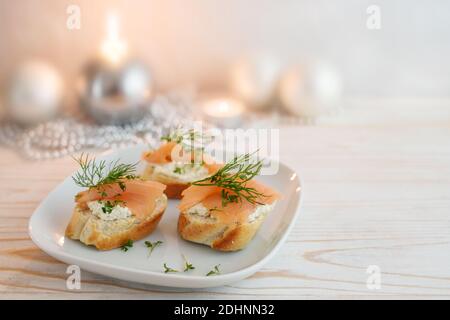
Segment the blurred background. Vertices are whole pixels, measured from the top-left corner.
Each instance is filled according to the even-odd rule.
[[[404,112],[392,114],[391,121],[399,121],[417,111],[414,106],[425,100],[430,102],[426,107],[447,109],[450,92],[450,43],[449,2],[441,0],[432,1],[380,0],[376,1],[354,0],[341,1],[273,0],[130,0],[126,1],[0,0],[0,86],[2,101],[0,109],[4,119],[3,126],[11,126],[1,136],[10,143],[27,128],[49,121],[66,110],[77,113],[81,104],[94,123],[104,125],[134,123],[144,116],[133,111],[136,107],[175,92],[187,96],[192,108],[206,119],[224,126],[252,126],[253,121],[263,121],[264,125],[287,123],[302,125],[321,122],[364,124],[378,121],[377,113],[367,116],[364,110],[378,108],[380,113],[389,111],[391,103],[405,105]],[[97,61],[115,56],[119,61],[108,65]],[[115,116],[106,112],[120,113],[124,110],[135,117]],[[48,92],[43,97],[33,93],[33,88],[41,85],[39,92]],[[11,128],[13,123],[21,126]],[[362,111],[355,110],[356,104]]]
[[[366,10],[374,1],[354,0],[343,1],[311,0],[286,0],[281,3],[273,0],[220,1],[202,0],[136,0],[122,1],[100,0],[93,1],[85,0],[72,1],[56,0],[0,0],[0,76],[2,81],[17,63],[32,56],[48,59],[60,70],[69,85],[78,73],[82,64],[93,54],[104,37],[106,13],[110,10],[116,10],[120,16],[122,32],[133,51],[152,66],[159,85],[164,88],[192,82],[205,85],[221,85],[228,66],[243,52],[267,52],[274,54],[287,63],[307,58],[323,58],[335,63],[342,73],[346,94],[361,96],[416,96],[449,95],[450,79],[450,64],[447,59],[450,52],[448,15],[450,2],[442,0],[431,1],[383,0],[375,1],[381,10],[381,29],[374,31],[366,27],[367,14]],[[81,13],[81,30],[66,29],[66,8],[72,4],[80,5]]]

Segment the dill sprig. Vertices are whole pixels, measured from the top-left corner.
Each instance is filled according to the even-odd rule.
[[[159,240],[155,242],[147,241],[144,242],[144,243],[147,248],[149,248],[149,256],[150,256],[154,249],[158,246],[162,245],[163,243],[163,242]]]
[[[226,164],[213,175],[204,179],[193,182],[192,185],[203,186],[217,186],[221,188],[222,206],[224,207],[229,203],[236,202],[240,202],[244,199],[252,204],[264,204],[257,200],[266,196],[252,187],[246,187],[247,182],[251,180],[260,173],[263,164],[261,160],[251,164],[250,161],[255,152],[254,153],[237,156],[231,161]]]
[[[126,164],[120,163],[118,159],[108,165],[105,160],[97,161],[93,158],[91,159],[88,155],[81,154],[80,158],[73,158],[80,165],[80,169],[72,178],[75,183],[80,187],[92,189],[93,188],[97,188],[104,185],[115,183],[119,183],[120,188],[124,191],[125,185],[122,180],[125,179],[136,179],[135,171],[138,163],[130,164]]]
[[[185,264],[185,266],[183,272],[188,272],[189,270],[193,270],[196,268],[193,266],[194,265],[186,261]]]
[[[121,246],[121,250],[125,252],[126,252],[131,248],[133,247],[133,242],[134,244],[133,240],[129,239],[128,241]]]
[[[221,264],[214,266],[214,268],[206,274],[206,276],[219,275],[221,273],[219,269],[220,265]]]
[[[108,214],[112,213],[113,209],[120,204],[124,204],[125,206],[125,202],[121,200],[117,200],[111,201],[108,200],[104,202],[99,201],[102,205],[102,207],[101,208],[103,213]]]
[[[164,269],[164,273],[174,273],[179,272],[178,270],[168,267],[166,263],[164,263],[163,266],[165,270]]]
[[[195,268],[193,264],[189,262],[185,256],[183,254],[183,258],[185,262],[185,264],[183,272],[188,272],[190,270],[194,270]]]

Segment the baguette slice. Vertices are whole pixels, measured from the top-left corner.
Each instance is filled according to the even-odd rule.
[[[247,201],[228,203],[224,208],[222,205],[222,188],[215,186],[191,186],[183,192],[183,197],[179,205],[180,213],[178,224],[178,231],[182,238],[186,240],[207,245],[214,249],[222,251],[234,251],[242,249],[249,243],[261,226],[267,214],[272,211],[280,195],[274,190],[254,180],[250,180],[246,185],[255,189],[265,195],[265,197],[258,198],[258,203],[251,203]]]
[[[77,194],[75,198],[76,205],[65,233],[68,238],[78,240],[87,245],[92,245],[101,250],[108,250],[122,246],[128,241],[141,239],[152,232],[160,220],[167,206],[167,198],[163,193],[166,187],[161,183],[136,179],[126,179],[121,181],[92,188]],[[90,207],[94,204],[98,206],[97,201],[109,203],[111,207],[120,206],[128,208],[127,214],[112,215],[114,210],[108,214],[102,204],[99,211]]]
[[[154,165],[148,164],[142,176],[144,180],[156,181],[165,184],[166,188],[164,192],[169,199],[181,199],[182,193],[185,189],[189,187],[189,183],[183,182],[171,177],[165,177],[154,173]]]
[[[131,216],[127,218],[115,220],[103,220],[93,214],[90,209],[83,209],[79,204],[75,207],[72,217],[66,229],[65,235],[71,239],[78,240],[87,245],[92,245],[101,250],[108,250],[120,247],[130,240],[138,240],[144,238],[154,230],[160,221],[167,206],[167,197],[163,194],[156,202],[154,209],[145,216],[139,219],[135,216]]]
[[[213,158],[206,154],[196,155],[202,160],[199,164],[199,159],[194,158],[194,155],[185,152],[182,147],[174,142],[169,142],[160,146],[158,149],[146,152],[142,155],[142,159],[148,163],[148,164],[142,176],[144,180],[155,181],[162,183],[166,185],[165,193],[169,199],[181,199],[183,191],[190,186],[193,181],[199,180],[208,177],[217,171],[222,166],[219,164],[215,164]],[[183,173],[174,173],[176,168],[183,170]],[[191,163],[191,160],[198,161],[193,167]],[[174,160],[172,153],[177,156]]]
[[[178,224],[178,231],[183,239],[197,243],[203,244],[220,251],[235,251],[240,250],[246,247],[248,243],[252,240],[264,221],[268,213],[273,209],[275,202],[272,204],[259,206],[252,212],[248,216],[247,221],[233,221],[212,215],[204,216],[194,213],[188,210],[180,213]],[[254,213],[258,213],[254,218],[250,219]]]

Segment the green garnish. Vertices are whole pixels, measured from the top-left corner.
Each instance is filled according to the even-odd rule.
[[[128,248],[132,248],[133,246],[133,240],[129,239],[131,240],[128,240],[123,246],[122,244],[121,250],[125,252],[126,252],[130,249]]]
[[[219,267],[220,265],[221,264],[214,266],[213,270],[209,271],[206,275],[206,276],[219,275],[220,273]]]
[[[185,169],[182,167],[175,167],[174,171],[172,172],[179,174],[183,174],[185,173]]]
[[[126,190],[126,186],[124,182],[123,181],[119,181],[118,184],[121,190],[124,191]]]
[[[154,249],[158,246],[162,244],[163,244],[163,242],[158,240],[159,241],[153,242],[153,243],[149,241],[145,241],[145,245],[146,245],[148,249],[149,247],[149,256],[150,256]]]
[[[195,268],[194,266],[186,261],[185,264],[184,272],[186,272],[190,270],[194,270]]]
[[[204,179],[193,182],[192,185],[203,186],[217,186],[221,188],[222,206],[224,207],[229,203],[236,203],[240,202],[244,199],[252,204],[263,204],[257,199],[267,196],[251,187],[247,187],[246,183],[251,180],[260,173],[262,166],[262,160],[255,163],[249,163],[250,160],[254,153],[234,157],[234,159],[226,164],[213,175]]]
[[[194,270],[196,268],[191,264],[193,263],[188,263],[186,260],[186,263],[185,263],[183,272],[186,272],[190,270]]]
[[[100,190],[99,187],[110,184],[118,183],[120,188],[125,191],[126,186],[123,180],[126,179],[136,179],[135,171],[138,163],[130,164],[125,164],[119,163],[119,160],[112,162],[108,165],[104,160],[98,162],[94,159],[90,159],[88,155],[81,154],[80,159],[73,158],[80,166],[80,170],[72,178],[75,183],[80,187],[92,189],[97,188],[102,196],[108,196],[104,190]]]
[[[189,263],[185,256],[183,255],[182,255],[185,262],[185,266],[183,272],[188,272],[189,270],[193,270],[196,268],[192,265],[194,264]]]
[[[175,273],[179,271],[174,269],[173,269],[169,267],[168,267],[166,263],[164,263],[164,266],[163,264],[165,271],[164,269],[164,273]]]
[[[110,201],[108,200],[104,202],[100,201],[99,202],[103,204],[102,209],[103,213],[111,213],[116,206],[122,203],[124,204],[126,202],[122,200],[118,200]]]
[[[109,213],[107,214],[111,213],[114,207],[110,201],[107,201],[102,207],[103,214],[104,213]]]
[[[120,200],[109,201],[109,200],[104,202],[98,201],[103,204],[102,208],[101,208],[103,213],[107,213],[110,214],[114,208],[115,207],[119,204],[124,203],[124,201]]]
[[[226,190],[227,189],[223,189],[221,190],[222,202],[222,206],[226,206],[227,203],[231,203],[235,202],[235,203],[239,202],[239,197],[237,194],[233,194]],[[225,200],[225,204],[224,202]]]

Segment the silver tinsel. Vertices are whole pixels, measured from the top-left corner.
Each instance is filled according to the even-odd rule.
[[[44,123],[32,128],[23,128],[15,124],[4,121],[0,126],[0,144],[8,146],[21,152],[26,158],[38,160],[58,158],[88,149],[115,149],[140,144],[146,144],[152,147],[156,146],[160,136],[172,128],[179,125],[187,126],[194,120],[191,105],[182,99],[172,97],[158,96],[150,106],[142,119],[132,124],[123,126],[103,126],[90,123],[84,120],[71,117],[63,117]]]

